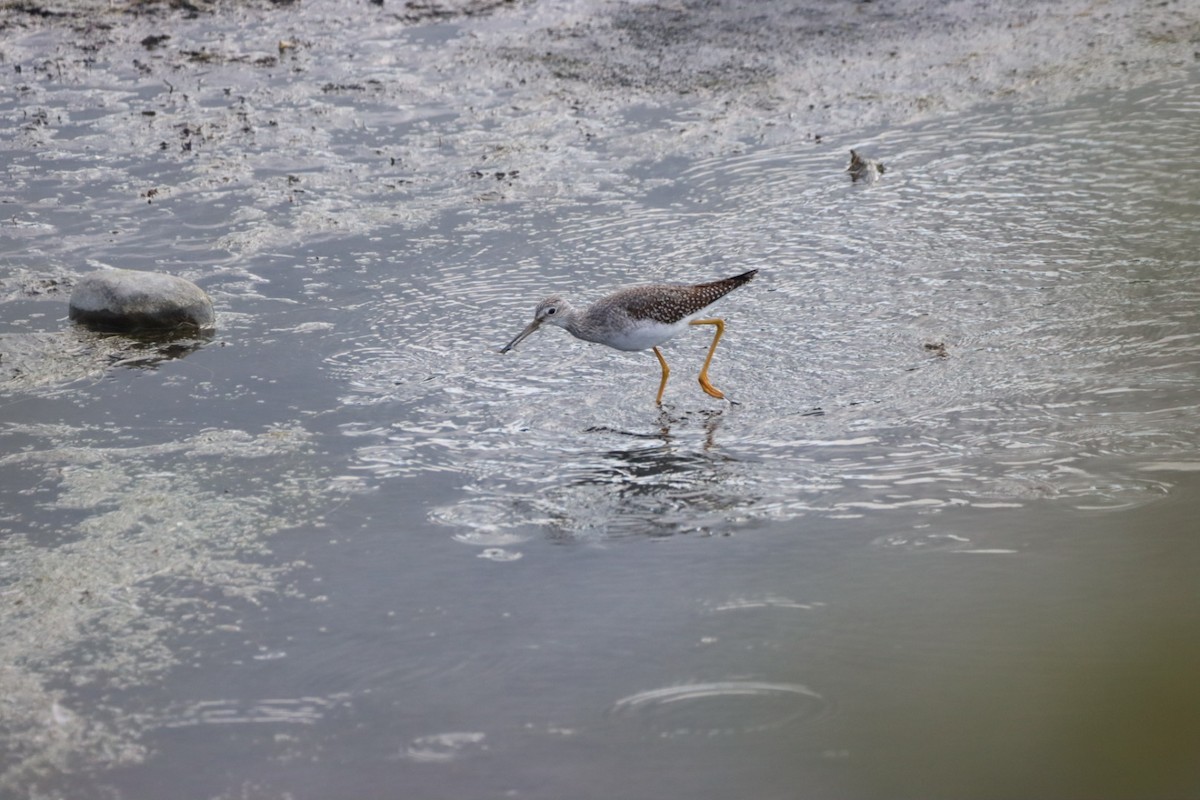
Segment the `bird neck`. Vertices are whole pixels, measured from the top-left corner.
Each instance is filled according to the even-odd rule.
[[[596,329],[595,321],[589,314],[587,309],[580,310],[569,308],[561,309],[556,317],[555,323],[566,330],[574,337],[586,341],[603,343],[604,339]]]

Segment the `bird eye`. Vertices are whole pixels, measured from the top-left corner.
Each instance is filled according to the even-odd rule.
[[[551,307],[546,310],[546,313],[549,317],[549,315],[553,315],[556,313],[557,309],[555,307]]]

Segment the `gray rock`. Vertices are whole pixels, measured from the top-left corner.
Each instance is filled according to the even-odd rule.
[[[77,283],[71,294],[69,318],[94,329],[125,332],[145,330],[205,329],[214,327],[214,314],[211,301],[203,290],[188,280],[168,274],[120,269],[92,272]]]

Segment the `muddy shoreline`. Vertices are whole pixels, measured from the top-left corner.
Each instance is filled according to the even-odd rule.
[[[434,54],[447,92],[486,83],[526,102],[551,104],[582,118],[644,103],[683,103],[696,109],[683,134],[700,132],[727,147],[740,138],[803,139],[908,122],[985,103],[1057,102],[1081,92],[1134,86],[1191,68],[1200,58],[1200,9],[1189,3],[1090,2],[981,4],[927,2],[760,3],[682,2],[539,3],[528,0],[354,3],[347,8],[351,24],[393,26],[397,31],[436,27],[446,39]],[[274,15],[297,17],[326,5],[295,2],[155,2],[119,4],[90,0],[22,1],[0,5],[0,28],[7,40],[0,48],[11,88],[26,93],[34,80],[70,80],[73,72],[129,63],[144,74],[186,74],[219,65],[239,65],[246,69],[288,68],[299,76],[305,71],[303,53],[321,49],[319,39],[266,39],[253,51],[198,47],[176,29],[182,22],[223,16],[254,25]],[[320,92],[348,94],[395,91],[384,78],[363,76],[351,82],[322,84]]]

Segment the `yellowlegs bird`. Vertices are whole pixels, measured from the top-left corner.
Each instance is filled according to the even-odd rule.
[[[758,273],[757,268],[736,276],[696,285],[664,284],[636,286],[622,289],[604,297],[582,310],[577,310],[559,296],[548,297],[537,305],[533,321],[499,352],[507,353],[546,322],[563,328],[577,338],[606,345],[626,352],[652,348],[663,370],[656,401],[660,406],[670,370],[658,346],[680,333],[689,325],[713,325],[717,329],[699,377],[701,388],[712,397],[722,399],[725,395],[710,384],[707,373],[716,347],[724,331],[724,322],[720,318],[696,319],[700,312],[725,295],[751,280]]]

